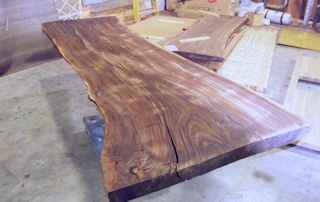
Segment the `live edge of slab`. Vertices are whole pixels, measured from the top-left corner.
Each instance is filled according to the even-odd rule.
[[[300,139],[311,129],[307,127],[305,128],[293,131],[289,134],[284,134],[280,136],[271,138],[266,140],[248,145],[234,150],[221,156],[206,161],[201,164],[182,170],[178,172],[158,177],[151,180],[142,182],[138,184],[132,185],[128,187],[108,193],[110,201],[120,202],[129,200],[140,197],[145,195],[162,189],[193,178],[206,173],[223,166],[250,156],[269,150],[273,148],[279,147],[289,144],[286,142],[295,142],[295,140]],[[266,146],[263,145],[270,145]]]
[[[200,175],[240,159],[277,147],[286,145],[299,139],[310,129],[309,124],[299,117],[287,111],[280,106],[227,79],[220,76],[203,67],[148,42],[144,39],[135,35],[117,21],[115,17],[53,22],[43,24],[43,28],[65,58],[83,79],[86,84],[90,98],[96,103],[104,119],[105,129],[105,139],[101,157],[105,188],[111,201],[126,201]]]

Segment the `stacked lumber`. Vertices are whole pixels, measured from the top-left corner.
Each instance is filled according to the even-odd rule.
[[[54,22],[43,24],[43,28],[58,48],[64,57],[85,81],[90,98],[95,102],[104,118],[105,126],[105,140],[101,157],[105,187],[111,201],[125,201],[195,177],[227,164],[254,154],[298,140],[309,130],[308,124],[302,119],[286,111],[281,107],[271,101],[257,95],[243,87],[216,74],[188,60],[178,56],[135,35],[124,26],[114,17],[92,19]]]

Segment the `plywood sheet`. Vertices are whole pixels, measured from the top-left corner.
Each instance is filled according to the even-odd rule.
[[[206,15],[197,23],[184,32],[175,37],[167,42],[168,45],[175,45],[179,51],[175,51],[175,52],[185,57],[195,59],[199,59],[219,61],[223,61],[225,57],[225,52],[228,48],[228,46],[234,35],[241,31],[242,25],[246,22],[247,18],[236,17],[232,16],[218,16],[220,17]]]
[[[80,11],[79,6],[80,0],[54,0],[55,4],[55,5],[59,19],[63,20],[72,19],[78,19],[80,16]]]
[[[191,26],[199,20],[194,19],[182,18],[166,16],[154,16],[149,18],[138,23],[134,24],[130,26],[129,27],[130,30],[152,42],[156,43],[161,44],[168,39],[176,36],[182,32],[186,30]]]
[[[267,88],[269,78],[273,55],[276,43],[277,31],[273,29],[268,29],[249,28],[245,32],[242,38],[231,54],[218,71],[219,74],[234,81],[251,89],[260,92],[265,92]]]
[[[306,30],[307,31],[303,31],[299,29],[289,28],[283,28],[280,35],[278,40],[278,44],[283,45],[291,46],[301,48],[307,49],[320,51],[320,34]]]
[[[310,80],[308,81],[316,80],[320,81],[320,59],[313,57],[302,56],[298,58],[289,86],[287,94],[284,105],[287,109],[303,117],[311,122],[313,127],[310,133],[309,133],[300,141],[296,144],[315,150],[320,151],[320,105],[319,107],[320,99],[320,92],[316,91],[312,89],[299,89],[298,86],[299,80]],[[320,84],[318,82],[318,88]]]
[[[192,62],[151,43],[129,31],[126,27],[118,23],[116,17],[100,18],[46,23],[42,26],[65,58],[79,74],[85,82],[91,99],[96,103],[105,120],[105,140],[101,157],[105,186],[111,201],[125,201],[160,189],[191,178],[245,157],[276,147],[287,144],[300,138],[309,128],[308,124],[298,117],[286,111],[278,105]]]

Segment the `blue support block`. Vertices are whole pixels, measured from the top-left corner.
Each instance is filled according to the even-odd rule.
[[[92,116],[84,117],[83,119],[86,129],[87,132],[89,136],[95,152],[99,161],[100,161],[100,158],[103,147],[104,137],[104,119],[99,115],[95,115],[97,116]]]

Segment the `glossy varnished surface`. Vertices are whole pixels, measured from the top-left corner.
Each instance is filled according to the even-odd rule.
[[[115,17],[46,23],[42,27],[56,45],[65,58],[79,74],[86,83],[90,97],[97,105],[105,120],[105,140],[101,160],[104,173],[105,186],[111,200],[125,200],[134,198],[196,176],[237,160],[266,150],[275,147],[287,144],[302,136],[308,128],[302,119],[289,113],[270,101],[258,96],[242,87],[213,73],[208,70],[185,59],[156,46],[133,34],[125,27],[119,24]]]

